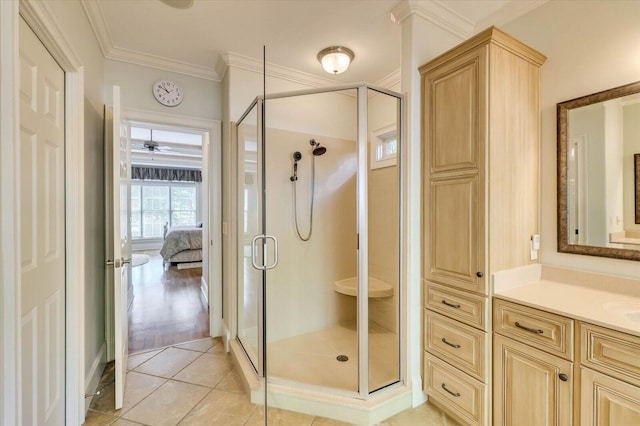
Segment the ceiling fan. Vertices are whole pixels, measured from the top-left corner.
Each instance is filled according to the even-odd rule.
[[[137,144],[136,148],[148,151],[152,153],[159,152],[167,150],[171,150],[171,147],[165,146],[161,146],[158,142],[153,140],[153,131],[154,130],[150,129],[150,136],[149,140],[144,141],[141,145]]]

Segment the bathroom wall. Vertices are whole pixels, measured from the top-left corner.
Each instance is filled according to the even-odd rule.
[[[556,103],[637,81],[640,75],[640,26],[637,21],[640,14],[640,2],[634,1],[552,1],[501,27],[507,32],[546,55],[548,59],[542,69],[541,122],[541,263],[591,271],[640,278],[640,269],[637,262],[561,253],[557,251],[556,170]]]
[[[623,154],[623,179],[624,185],[623,189],[624,193],[623,197],[624,203],[623,209],[624,227],[624,231],[640,231],[640,224],[635,224],[635,202],[634,167],[634,154],[640,153],[640,103],[624,106],[623,118],[623,137],[624,141]]]
[[[350,319],[356,319],[355,298],[334,292],[334,281],[356,276],[357,270],[356,224],[356,145],[354,140],[335,138],[319,134],[290,131],[270,127],[267,131],[266,171],[267,187],[267,233],[278,237],[279,255],[278,267],[267,273],[268,340],[272,341],[325,328]],[[312,235],[308,242],[301,241],[295,232],[293,215],[294,209],[291,177],[293,152],[300,151],[303,157],[298,164],[297,199],[298,222],[301,234],[307,236],[309,229],[311,186],[311,166],[312,156],[309,141],[313,138],[327,148],[326,154],[315,158],[315,198]]]
[[[114,60],[106,59],[104,68],[105,76],[105,90],[110,91],[112,85],[119,85],[121,89],[122,104],[124,109],[136,109],[153,112],[168,113],[183,116],[196,117],[211,120],[220,120],[222,115],[221,83],[177,73]],[[166,107],[157,102],[152,93],[152,86],[154,82],[159,80],[171,80],[183,87],[184,97],[183,101],[180,105],[173,107]]]

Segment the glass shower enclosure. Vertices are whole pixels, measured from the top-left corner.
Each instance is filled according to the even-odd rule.
[[[264,378],[266,404],[279,405],[271,389],[272,384],[365,400],[378,391],[396,386],[402,379],[401,308],[402,304],[401,249],[402,208],[401,203],[402,95],[364,84],[280,94],[256,99],[236,124],[237,210],[237,338],[259,377]]]

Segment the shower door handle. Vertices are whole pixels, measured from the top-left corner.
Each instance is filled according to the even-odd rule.
[[[252,264],[255,269],[262,270],[267,270],[275,268],[278,263],[278,242],[276,236],[266,235],[256,235],[252,240],[251,246],[252,254]],[[268,258],[267,243],[267,239],[271,239],[274,243],[274,260],[271,265],[267,265]],[[257,243],[259,240],[263,240],[262,263],[260,266],[257,262]]]
[[[276,237],[271,235],[264,235],[264,270],[268,270],[272,269],[276,267],[278,263],[278,241]],[[268,238],[272,240],[274,244],[274,259],[272,265],[266,265],[267,261],[267,242]]]

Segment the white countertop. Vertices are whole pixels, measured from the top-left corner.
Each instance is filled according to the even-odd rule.
[[[593,324],[635,335],[640,337],[640,323],[627,318],[623,313],[631,311],[640,311],[640,298],[635,290],[623,293],[615,283],[621,279],[617,277],[597,276],[600,287],[592,284],[582,285],[545,279],[543,271],[541,278],[532,280],[531,268],[523,274],[528,282],[517,282],[517,276],[508,271],[509,285],[502,285],[498,272],[494,277],[494,297],[526,305]],[[618,291],[611,291],[608,287],[613,288]],[[632,280],[637,281],[640,288],[640,280]]]

